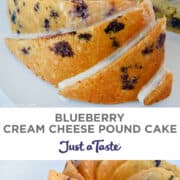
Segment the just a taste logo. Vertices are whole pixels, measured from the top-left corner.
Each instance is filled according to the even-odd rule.
[[[93,151],[97,153],[98,153],[102,151],[120,151],[122,147],[120,144],[121,143],[116,143],[112,141],[106,143],[104,139],[100,139],[98,140],[94,140],[89,143],[86,142],[86,144],[82,141],[76,144],[71,142],[72,141],[66,140],[68,141],[60,141],[59,146],[60,144],[59,151],[61,153],[66,153],[70,151],[82,151],[80,152],[87,151]]]

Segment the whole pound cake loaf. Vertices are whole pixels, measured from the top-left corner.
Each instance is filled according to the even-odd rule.
[[[93,70],[88,70],[81,80],[81,74],[68,80],[63,81],[59,85],[60,90],[60,94],[68,98],[94,103],[101,103],[105,104],[114,103],[119,103],[131,101],[136,101],[138,98],[138,94],[144,85],[150,81],[150,80],[159,69],[162,65],[164,61],[165,48],[165,44],[166,34],[165,35],[166,19],[161,19],[145,37],[141,41],[111,63],[104,67],[102,67],[102,63],[97,66],[101,68],[96,72]],[[163,98],[159,97],[158,101]],[[167,86],[171,86],[170,82]]]
[[[167,18],[167,24],[169,29],[174,31],[180,33],[180,0],[152,0],[157,17],[161,17],[166,16]]]
[[[113,14],[126,9],[130,8],[136,4],[136,0],[8,0],[8,12],[12,31],[19,34],[22,33],[35,33],[56,31],[62,28],[78,28],[90,25],[103,19]]]
[[[85,180],[180,180],[180,172],[179,168],[165,161],[156,160],[156,161],[151,160],[143,161],[117,161],[74,161],[69,161],[66,163],[71,163],[73,167],[73,172],[71,167],[69,170],[69,166],[66,165],[62,174],[54,171],[52,169],[49,173],[48,180],[64,180],[65,176],[67,179],[65,180],[73,179],[80,180],[76,174],[81,174],[84,179]],[[67,171],[72,173],[67,174],[63,173]],[[84,163],[87,166],[83,166]],[[92,164],[96,164],[93,167]],[[83,174],[85,171],[85,177]]]
[[[125,13],[119,14],[90,27],[68,33],[60,34],[56,34],[58,35],[34,39],[15,39],[7,38],[6,41],[7,46],[13,54],[25,64],[29,68],[37,75],[43,79],[55,85],[56,85],[61,81],[65,79],[73,76],[82,72],[86,70],[113,53],[116,50],[120,49],[130,41],[140,34],[142,30],[154,21],[154,14],[152,6],[150,0],[145,0],[139,5],[134,9]]]

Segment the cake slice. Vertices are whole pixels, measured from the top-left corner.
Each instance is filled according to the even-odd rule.
[[[150,170],[155,169],[157,169],[153,171],[159,172],[158,169],[162,168],[171,173],[169,174],[174,174],[173,178],[178,177],[177,179],[179,179],[179,170],[176,166],[169,163],[165,161],[155,160],[156,161],[148,160],[141,161],[137,160],[132,160],[134,161],[127,161],[121,165],[121,166],[116,169],[112,175],[111,179],[114,180],[128,180],[132,179],[129,177],[134,177],[132,176],[139,177],[135,175],[137,174],[145,171],[149,173]],[[151,179],[146,179],[147,180],[157,180],[155,179]],[[163,179],[157,179],[159,180],[165,180]],[[145,180],[143,177],[142,180]],[[134,178],[133,178],[134,180],[136,179]],[[169,180],[168,178],[167,180]]]
[[[151,169],[141,171],[133,176],[127,179],[130,180],[179,180],[179,178],[175,177],[174,173],[170,171],[163,168],[157,168],[153,167],[155,168],[149,168]]]
[[[53,170],[50,170],[48,176],[48,180],[71,180],[69,179],[73,180],[77,180],[73,178],[65,175],[57,172]]]
[[[22,33],[33,33],[52,32],[60,30],[62,28],[79,28],[85,26],[91,25],[96,22],[100,21],[109,16],[120,11],[125,10],[136,5],[136,0],[67,0],[39,0],[41,1],[33,0],[8,0],[8,13],[11,27],[12,31],[19,34]]]
[[[172,89],[173,77],[172,73],[170,72],[169,72],[163,68],[162,67],[150,81],[147,85],[145,85],[139,93],[138,96],[138,100],[142,103],[146,105],[150,105],[158,102],[163,99],[167,98],[170,94]]]
[[[127,161],[124,160],[105,160],[101,162],[97,169],[96,176],[96,180],[107,180],[111,179],[112,175],[112,174],[116,169],[117,168],[121,166],[121,165]]]
[[[128,50],[118,58],[113,59],[112,63],[108,64],[109,59],[107,59],[86,72],[86,73],[78,75],[68,80],[63,81],[59,84],[60,94],[68,98],[83,101],[94,103],[99,103],[108,104],[119,103],[137,100],[137,96],[139,92],[145,84],[149,82],[154,75],[160,68],[164,62],[165,46],[165,42],[166,36],[165,32],[166,26],[166,19],[164,18],[157,22],[157,23],[149,33],[136,45]]]
[[[96,170],[98,163],[98,161],[92,161],[82,160],[77,166],[77,168],[82,175],[85,179],[85,180],[89,180],[96,179]]]
[[[86,160],[73,160],[75,161],[71,160],[73,161],[67,161],[66,165],[63,171],[63,174],[67,175],[73,178],[80,180],[91,180],[96,179],[96,170],[100,162],[99,160],[94,160],[90,161]]]
[[[143,160],[117,161],[104,161],[85,160],[81,161],[68,161],[76,167],[85,180],[88,180],[90,177],[90,180],[144,180],[179,180],[180,178],[180,170],[177,166],[170,163],[166,161],[156,160]],[[70,175],[66,176],[64,173],[68,168],[68,166],[65,166],[65,168],[62,174],[56,172],[52,170],[49,173],[48,180],[64,180],[67,178],[66,180],[68,180],[72,179],[74,180],[74,176],[75,175]],[[69,168],[69,174],[73,174],[74,174],[74,169]],[[75,179],[80,180],[81,178],[76,177]],[[71,169],[73,171],[72,173],[71,173]]]
[[[13,54],[25,64],[29,68],[37,75],[43,79],[55,85],[56,85],[61,81],[67,78],[69,78],[82,72],[93,66],[105,58],[110,55],[116,50],[120,49],[130,41],[140,34],[141,31],[154,21],[154,14],[151,1],[149,0],[144,0],[138,7],[132,10],[122,14],[118,14],[101,22],[87,28],[68,33],[45,37],[33,39],[15,39],[7,38],[6,41],[7,46]]]
[[[114,180],[127,180],[132,176],[144,170],[151,169],[149,168],[156,167],[156,162],[152,160],[145,160],[141,161],[137,160],[133,160],[131,161],[127,161],[117,168],[112,173],[111,179]]]
[[[86,180],[84,178],[80,173],[77,168],[74,164],[73,161],[67,161],[65,167],[63,171],[63,174],[70,177],[80,180]]]
[[[167,17],[167,21],[168,29],[178,33],[180,33],[180,0],[152,0],[157,17],[161,17],[165,16]]]

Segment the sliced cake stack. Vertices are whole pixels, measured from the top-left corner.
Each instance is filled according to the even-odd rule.
[[[35,1],[20,1],[9,0],[9,14],[11,21],[12,30],[21,33],[44,33],[34,38],[17,38],[7,38],[6,43],[11,52],[38,76],[56,86],[59,86],[60,94],[67,98],[94,103],[98,103],[109,104],[140,100],[145,104],[152,104],[161,100],[169,96],[171,91],[172,83],[172,74],[167,71],[163,68],[165,49],[165,43],[166,35],[165,33],[166,19],[162,19],[157,22],[155,20],[152,4],[150,0],[145,0],[140,3],[133,0],[108,0],[104,1],[78,0],[65,1],[55,0],[51,2],[43,0],[38,3]],[[31,22],[26,21],[31,17]],[[44,34],[48,31],[48,35]]]
[[[78,180],[180,180],[180,169],[176,166],[166,161],[155,160],[155,161],[151,160],[141,161],[133,161],[117,160],[113,161],[109,160],[106,160],[102,161],[67,161],[66,165],[63,172],[61,173],[52,170],[50,171],[48,176],[48,180],[67,180],[71,179]]]

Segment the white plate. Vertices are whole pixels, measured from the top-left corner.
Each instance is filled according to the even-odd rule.
[[[59,172],[62,172],[63,169],[65,164],[65,161],[0,161],[0,179],[3,180],[43,180],[47,180],[49,170],[53,169]],[[172,162],[180,167],[180,161],[172,161]]]
[[[58,93],[57,95],[58,90],[53,87],[45,82],[39,79],[22,64],[11,55],[5,46],[4,42],[4,38],[10,34],[9,25],[6,15],[6,11],[5,0],[0,0],[0,10],[1,14],[0,19],[0,87],[12,101],[18,106],[39,106],[62,107],[74,107],[72,106],[81,107],[101,107],[104,105],[97,105],[81,102],[70,100],[64,101],[58,97]],[[174,73],[174,84],[172,94],[170,98],[157,104],[153,105],[153,107],[180,107],[180,98],[179,94],[180,90],[180,55],[179,50],[180,52],[180,35],[172,33],[168,33],[167,36],[166,59],[166,67]],[[142,107],[141,103],[135,102],[131,103],[128,103],[116,105],[113,105],[113,107]],[[111,105],[106,106],[104,107],[108,107]]]

